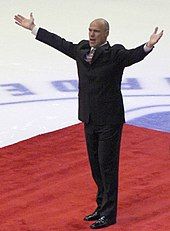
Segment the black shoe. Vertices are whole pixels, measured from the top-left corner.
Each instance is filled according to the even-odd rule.
[[[116,223],[116,221],[114,220],[110,220],[108,219],[104,216],[103,216],[96,221],[96,222],[91,225],[90,226],[91,229],[98,229],[106,227]]]
[[[86,216],[84,218],[85,221],[92,221],[96,220],[100,218],[99,210],[97,208],[93,213]]]

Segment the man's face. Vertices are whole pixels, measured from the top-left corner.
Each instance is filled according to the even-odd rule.
[[[101,45],[106,42],[108,34],[108,30],[107,32],[104,24],[104,23],[98,20],[94,21],[90,24],[89,31],[89,43],[90,47],[97,47]]]

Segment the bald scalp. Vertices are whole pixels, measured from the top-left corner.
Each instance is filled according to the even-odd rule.
[[[105,31],[108,31],[109,32],[110,27],[108,22],[104,19],[102,18],[97,18],[99,19],[94,19],[91,23],[95,22],[103,24]]]

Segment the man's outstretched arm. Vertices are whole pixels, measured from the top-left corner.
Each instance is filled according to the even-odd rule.
[[[123,67],[129,66],[142,60],[151,52],[155,44],[159,41],[163,34],[163,29],[160,33],[156,33],[158,32],[158,27],[156,27],[153,33],[153,35],[152,33],[148,42],[138,47],[131,49],[126,49],[122,46],[121,45],[117,53],[117,62],[121,64],[119,65],[125,66]]]
[[[76,59],[76,51],[77,45],[72,43],[72,42],[67,41],[59,36],[46,30],[41,28],[37,28],[34,22],[33,14],[31,12],[30,14],[30,18],[26,18],[21,15],[15,15],[14,20],[15,18],[15,23],[20,26],[31,31],[36,37],[36,39],[54,48],[68,56],[74,59]]]

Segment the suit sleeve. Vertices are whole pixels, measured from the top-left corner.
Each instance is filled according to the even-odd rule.
[[[144,46],[145,44],[142,45],[136,48],[132,49],[125,49],[125,47],[121,45],[117,44],[119,45],[114,45],[117,46],[116,59],[117,63],[118,63],[123,66],[126,67],[138,62],[139,62],[145,58],[152,50],[148,52],[145,52],[144,50]]]
[[[72,42],[69,42],[59,36],[44,29],[40,28],[39,29],[36,38],[38,40],[54,48],[68,56],[73,59],[76,59],[76,56],[77,44],[73,44]]]

